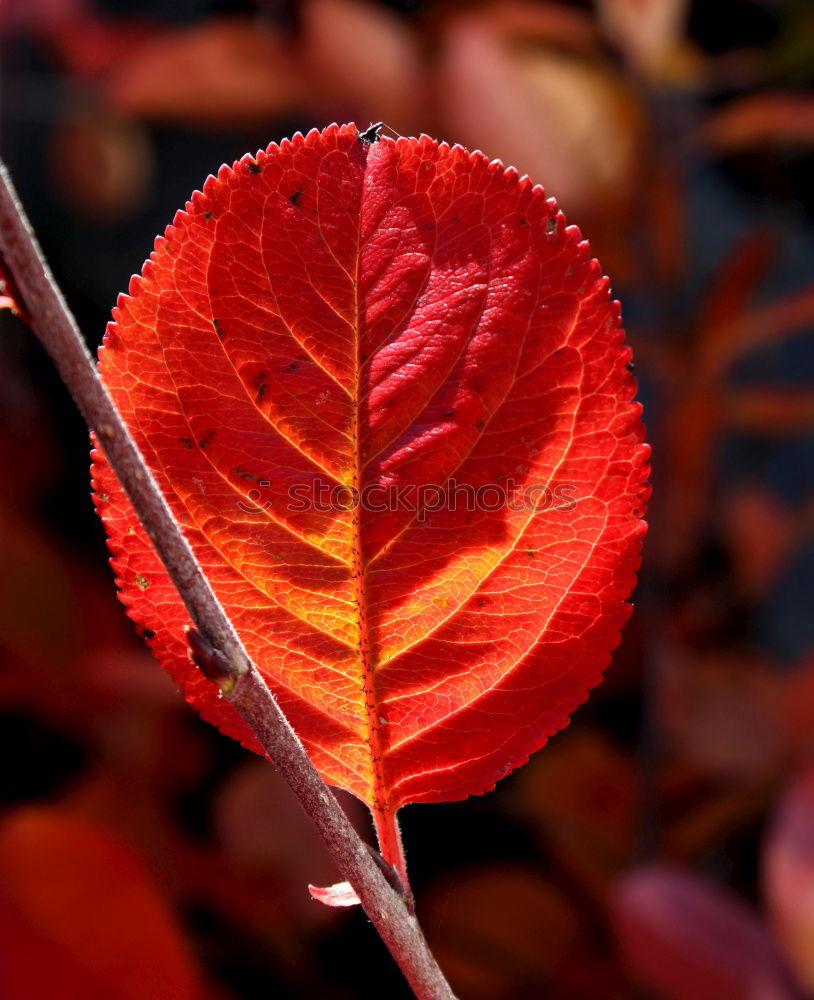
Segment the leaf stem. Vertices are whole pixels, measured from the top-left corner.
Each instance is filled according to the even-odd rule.
[[[96,370],[87,347],[39,249],[5,167],[0,160],[0,270],[6,269],[22,300],[18,305],[52,360],[128,495],[204,642],[211,649],[229,683],[221,683],[232,704],[251,727],[270,760],[278,767],[319,831],[340,872],[353,886],[364,908],[419,1000],[456,1000],[428,947],[419,925],[402,898],[389,885],[332,794],[319,775],[241,643]]]
[[[400,828],[396,812],[389,810],[373,810],[373,816],[381,857],[396,871],[402,884],[409,907],[413,906],[412,894],[407,875],[406,862]]]

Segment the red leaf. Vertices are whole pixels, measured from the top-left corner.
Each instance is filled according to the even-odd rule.
[[[780,801],[774,817],[767,841],[764,864],[765,895],[773,923],[785,952],[807,992],[814,990],[814,952],[811,947],[814,936],[814,763],[809,762],[801,770]]]
[[[578,956],[584,966],[591,960],[588,943],[584,939],[577,910],[557,887],[546,880],[535,866],[525,863],[503,863],[456,870],[453,876],[430,887],[424,906],[425,919],[432,949],[449,975],[455,994],[473,1000],[492,1000],[499,997],[527,997],[544,996],[551,992],[546,987],[554,978],[561,996],[574,997],[567,967],[569,956]]]
[[[739,901],[692,875],[667,866],[653,865],[630,873],[616,887],[612,901],[614,924],[624,958],[637,978],[660,998],[671,1000],[755,1000],[771,997],[793,1000],[795,994],[786,983],[782,963],[761,920]]]
[[[713,152],[730,153],[770,146],[810,146],[814,135],[814,98],[803,92],[779,91],[741,97],[730,102],[705,119],[701,135]]]
[[[27,313],[22,303],[22,298],[11,274],[8,270],[3,259],[0,254],[0,310],[8,309],[14,314],[19,316],[27,321]]]
[[[299,6],[300,30],[300,69],[315,88],[331,105],[353,108],[357,116],[372,121],[384,120],[391,129],[404,133],[429,117],[428,104],[430,76],[427,71],[421,39],[413,24],[385,6],[365,0],[307,0]],[[358,71],[363,64],[365,72]]]
[[[234,624],[326,780],[351,791],[384,816],[407,802],[455,799],[484,791],[543,744],[598,682],[625,621],[642,537],[647,454],[616,302],[581,236],[531,182],[485,157],[424,138],[365,143],[352,125],[301,135],[218,172],[178,215],[116,311],[99,357],[102,374]],[[98,454],[94,472],[97,503],[106,523],[123,601],[192,704],[227,733],[259,749],[244,723],[189,661],[185,632],[189,618],[110,469]]]
[[[555,852],[558,862],[576,875],[598,896],[604,899],[610,883],[631,856],[635,839],[638,785],[634,763],[612,741],[595,730],[576,727],[557,741],[548,751],[531,762],[513,786],[514,804],[543,835],[546,853]]]
[[[192,1000],[201,996],[201,988],[182,935],[144,865],[126,842],[109,832],[63,810],[51,808],[25,808],[7,815],[0,827],[0,994],[7,1000],[26,1000],[53,995],[65,1000],[136,1000],[145,996],[159,1000]]]
[[[110,107],[126,116],[136,116],[155,121],[200,125],[217,128],[254,125],[292,112],[308,100],[309,88],[293,57],[290,44],[267,24],[232,15],[227,17],[211,18],[193,26],[159,32],[118,59],[104,83],[105,100]]]
[[[360,901],[355,891],[349,882],[341,882],[328,887],[308,886],[309,892],[313,899],[331,907],[347,907],[358,905]]]

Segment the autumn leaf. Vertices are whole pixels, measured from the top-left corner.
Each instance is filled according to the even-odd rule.
[[[166,902],[144,864],[127,843],[112,833],[61,808],[28,807],[7,813],[0,826],[0,994],[10,1000],[56,995],[67,1000],[134,1000],[145,995],[162,1000],[201,1000],[203,993],[188,948]]]
[[[435,885],[426,902],[426,924],[431,929],[433,947],[449,974],[457,994],[477,1000],[487,1000],[499,996],[518,996],[520,988],[542,987],[556,975],[558,984],[562,982],[564,961],[580,940],[580,920],[575,908],[556,887],[545,880],[534,865],[519,863],[499,865],[493,864],[455,871],[454,876]]]
[[[811,947],[814,924],[814,764],[809,760],[804,762],[780,798],[771,821],[765,846],[763,872],[764,892],[770,916],[782,947],[806,993],[814,989],[814,958]]]
[[[356,109],[359,116],[368,115],[373,120],[383,119],[393,129],[404,134],[428,118],[429,79],[420,36],[410,22],[382,5],[363,0],[308,0],[300,5],[299,16],[301,21],[299,53],[305,76],[320,94],[329,95],[330,103]],[[358,72],[362,64],[366,71]]]
[[[733,1000],[794,1000],[795,994],[787,982],[782,960],[761,918],[736,898],[684,870],[654,863],[631,872],[618,882],[611,899],[612,918],[622,954],[634,977],[662,1000],[718,1000],[724,996]]]
[[[814,101],[810,94],[779,91],[751,94],[731,101],[706,119],[701,130],[701,138],[713,152],[727,154],[769,146],[783,147],[810,146],[814,132]]]
[[[600,679],[627,615],[643,530],[648,455],[616,302],[580,234],[530,180],[483,156],[427,138],[364,142],[352,124],[298,136],[218,171],[177,216],[115,310],[100,355],[100,371],[234,625],[323,776],[371,805],[381,835],[405,803],[457,799],[485,791],[543,745]],[[154,652],[204,717],[254,750],[260,747],[244,722],[189,660],[184,607],[103,456],[95,453],[95,499],[106,525],[122,598]]]
[[[269,26],[250,19],[231,16],[211,19],[193,26],[162,31],[122,54],[107,74],[103,87],[105,101],[112,110],[123,116],[136,116],[152,121],[191,124],[213,128],[257,125],[279,115],[291,114],[309,100],[309,84],[298,71],[290,46],[282,35]]]

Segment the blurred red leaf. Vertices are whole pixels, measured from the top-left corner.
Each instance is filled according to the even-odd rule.
[[[111,70],[104,83],[103,93],[110,106],[120,114],[133,115],[156,121],[224,127],[243,126],[268,122],[276,116],[294,112],[307,102],[309,89],[306,79],[298,68],[291,46],[284,37],[259,22],[230,17],[214,18],[193,27],[168,31],[137,47]]]
[[[105,829],[60,809],[29,807],[8,814],[0,824],[0,992],[5,1000],[33,1000],[47,995],[72,1000],[194,1000],[201,996],[199,981],[179,928],[144,864],[126,842]]]
[[[595,19],[585,10],[553,0],[492,0],[477,6],[477,12],[483,23],[497,36],[527,44],[548,45],[590,57],[595,57],[600,53],[602,43]],[[460,15],[461,9],[453,7],[447,17],[453,19]]]
[[[727,893],[682,870],[660,865],[651,865],[628,873],[615,887],[611,901],[611,917],[623,957],[635,978],[662,1000],[757,1000],[763,996],[795,1000],[795,994],[787,984],[782,961],[763,923],[746,905]]]
[[[64,552],[60,552],[55,542],[37,527],[10,514],[0,513],[0,635],[6,655],[14,655],[30,669],[40,669],[55,673],[76,659],[81,648],[81,621],[78,596],[74,588],[73,567]],[[49,610],[43,615],[43,607]]]
[[[784,385],[774,386],[756,386],[734,390],[727,394],[724,400],[724,414],[727,424],[734,429],[753,434],[791,435],[810,432],[814,427],[814,390]]]
[[[152,149],[146,128],[138,122],[102,109],[72,111],[59,118],[50,136],[48,154],[50,175],[55,189],[71,212],[109,224],[131,217],[141,209],[148,198],[153,181],[154,162]]]
[[[557,976],[580,937],[580,919],[571,904],[531,866],[504,864],[457,872],[450,878],[436,884],[422,903],[423,922],[431,944],[454,989],[469,1000],[492,1000],[496,997],[514,997],[519,986],[537,990]]]
[[[814,764],[810,761],[803,765],[776,805],[765,846],[763,870],[764,893],[772,922],[785,953],[802,984],[808,992],[814,992]]]
[[[642,127],[638,103],[623,81],[600,60],[542,44],[529,32],[518,31],[516,20],[505,23],[490,15],[488,7],[485,12],[468,12],[450,20],[445,27],[439,65],[439,106],[444,129],[472,147],[486,149],[531,175],[543,178],[569,212],[626,212],[635,181]]]
[[[303,923],[325,922],[326,911],[311,904],[303,890],[305,883],[329,883],[337,874],[321,839],[303,812],[291,807],[290,791],[279,773],[264,762],[252,759],[245,762],[220,789],[215,802],[214,823],[221,851],[234,869],[250,877],[274,875],[286,893],[288,909],[298,914]],[[339,792],[343,806],[357,826],[368,834],[369,816],[359,801]]]
[[[611,741],[600,733],[578,727],[557,739],[544,754],[534,759],[517,778],[514,788],[517,805],[544,834],[546,846],[555,849],[561,862],[578,876],[598,896],[604,896],[611,881],[628,860],[634,847],[638,790],[634,762],[623,754]]]
[[[729,154],[743,150],[750,150],[769,145],[811,146],[814,142],[814,96],[808,93],[781,91],[774,93],[763,93],[737,98],[707,116],[701,130],[702,140],[712,152]]]
[[[741,593],[749,600],[757,600],[766,594],[794,550],[794,546],[800,542],[799,516],[779,502],[764,486],[740,483],[723,500],[722,532],[727,541],[733,576]]]
[[[760,816],[771,796],[771,786],[764,783],[756,786],[742,785],[732,788],[723,788],[710,782],[689,765],[677,761],[667,781],[660,813],[663,828],[659,840],[663,856],[671,861],[682,863],[694,863],[708,850],[714,850],[722,843],[736,837]]]
[[[38,25],[41,30],[45,28],[49,40],[60,56],[69,75],[83,81],[95,81],[116,68],[118,64],[130,58],[140,47],[150,42],[162,32],[158,22],[140,18],[132,18],[119,15],[114,17],[99,17],[92,11],[87,10],[75,16],[65,18],[52,25]]]
[[[777,253],[778,245],[777,234],[760,228],[738,241],[716,270],[700,309],[693,337],[692,366],[692,378],[705,380],[720,373],[717,352],[719,338],[728,335],[728,325],[745,315]]]
[[[761,232],[755,232],[738,242],[719,266],[700,309],[690,345],[682,360],[680,373],[671,377],[675,402],[669,422],[670,452],[670,489],[666,496],[668,529],[661,534],[660,544],[664,557],[673,566],[694,553],[699,531],[707,515],[716,443],[724,417],[720,380],[724,373],[720,361],[732,347],[730,329],[745,314],[776,251],[776,240]],[[673,386],[679,380],[678,392]]]
[[[751,352],[793,336],[808,333],[814,322],[814,286],[807,286],[799,291],[773,302],[752,307],[723,326],[707,356],[707,370],[710,375],[723,375],[735,361]]]
[[[0,7],[0,35],[7,34],[11,36],[22,30],[46,31],[52,27],[61,25],[73,20],[78,20],[87,16],[88,0],[5,0]]]
[[[690,346],[669,375],[675,401],[669,421],[670,461],[670,489],[667,495],[667,529],[658,537],[663,557],[673,567],[692,556],[709,509],[716,445],[721,432],[730,425],[751,430],[798,429],[809,426],[811,405],[808,392],[771,394],[759,388],[752,390],[727,390],[724,381],[732,365],[741,357],[777,341],[806,331],[814,321],[814,290],[806,288],[767,305],[752,305],[752,300],[776,252],[776,239],[758,230],[739,243],[720,266],[701,311]]]
[[[665,660],[659,696],[658,715],[668,746],[685,763],[689,763],[698,774],[730,786],[760,784],[776,775],[789,756],[791,734],[786,724],[786,676],[767,660],[745,650],[713,650],[706,655],[677,645]]]
[[[597,8],[600,21],[608,37],[624,55],[635,70],[648,77],[658,79],[674,79],[679,68],[694,69],[698,61],[688,59],[688,54],[682,44],[685,39],[688,0],[598,0]]]
[[[323,105],[345,117],[374,122],[381,120],[401,134],[416,134],[427,129],[427,104],[429,96],[429,79],[416,28],[407,19],[399,17],[382,5],[364,0],[307,0],[300,5],[301,31],[300,48],[307,77],[322,96]]]

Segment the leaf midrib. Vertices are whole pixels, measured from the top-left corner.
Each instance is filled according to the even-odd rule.
[[[388,812],[386,788],[382,771],[383,749],[381,745],[379,711],[375,690],[375,668],[370,641],[368,614],[367,569],[364,560],[362,542],[362,506],[357,500],[352,509],[352,523],[351,556],[359,639],[359,660],[361,669],[367,742],[370,749],[372,787],[371,804],[374,814]],[[354,277],[353,364],[353,381],[351,435],[353,488],[356,499],[361,496],[363,468],[360,437],[361,424],[360,415],[362,365],[361,356],[361,312],[360,289],[362,246],[362,222],[369,156],[375,145],[371,144],[366,146],[357,229],[357,247]]]

